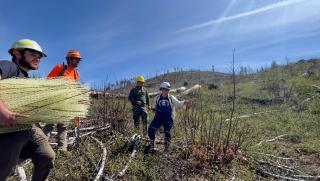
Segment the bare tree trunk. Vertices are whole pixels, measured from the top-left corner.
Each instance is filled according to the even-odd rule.
[[[233,120],[235,109],[236,90],[236,86],[235,71],[234,56],[235,58],[235,48],[233,51],[232,72],[233,86],[233,88],[232,103],[232,107],[230,117],[228,129],[228,132],[227,137],[225,142],[224,155],[226,152],[227,149],[228,151],[229,145],[231,134],[231,132]]]

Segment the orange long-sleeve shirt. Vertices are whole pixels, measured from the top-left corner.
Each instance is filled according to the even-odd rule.
[[[67,67],[67,68],[62,75],[64,77],[70,80],[74,80],[78,81],[80,79],[80,75],[76,68],[75,68],[68,66]],[[50,78],[55,78],[61,76],[60,74],[63,70],[63,66],[64,66],[63,64],[59,64],[55,66],[48,75],[47,77]]]

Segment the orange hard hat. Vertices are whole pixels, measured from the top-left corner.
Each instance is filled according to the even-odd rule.
[[[76,50],[71,50],[67,53],[66,58],[71,57],[80,58],[81,60],[81,56],[80,53]]]

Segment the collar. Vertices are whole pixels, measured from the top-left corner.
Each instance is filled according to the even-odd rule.
[[[26,71],[22,69],[20,65],[14,61],[11,61],[15,64],[16,64],[20,72],[21,71],[25,77],[29,77],[27,72]]]

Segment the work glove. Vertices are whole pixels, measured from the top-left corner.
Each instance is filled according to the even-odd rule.
[[[142,102],[138,100],[137,102],[136,100],[136,105],[140,106],[141,104],[142,106]]]

